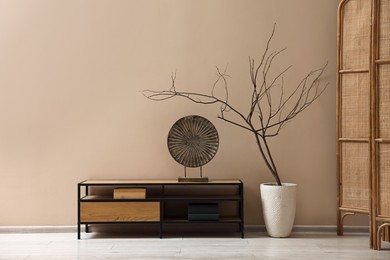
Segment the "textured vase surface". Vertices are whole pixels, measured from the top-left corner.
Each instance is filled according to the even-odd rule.
[[[296,209],[296,193],[297,185],[292,183],[283,183],[281,187],[273,183],[265,183],[260,185],[261,200],[262,206],[263,215],[268,235],[272,237],[277,237],[281,238],[290,236],[294,222]]]

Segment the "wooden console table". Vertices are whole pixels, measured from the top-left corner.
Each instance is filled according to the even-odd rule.
[[[81,239],[81,225],[85,225],[86,232],[89,232],[89,225],[102,224],[137,224],[154,223],[159,225],[159,230],[160,238],[162,238],[164,233],[164,226],[168,224],[185,224],[190,223],[196,226],[206,223],[213,223],[217,224],[222,223],[237,226],[242,238],[244,237],[244,225],[243,184],[241,180],[211,180],[207,183],[193,182],[179,182],[176,180],[86,180],[78,184],[78,218],[77,222],[78,230],[78,239]],[[113,192],[115,188],[142,188],[146,189],[146,197],[139,199],[114,199]],[[204,208],[213,205],[217,211],[217,218],[203,218],[194,220],[189,217],[189,205],[199,205]]]

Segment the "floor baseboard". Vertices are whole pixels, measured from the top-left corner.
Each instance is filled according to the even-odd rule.
[[[335,225],[294,225],[293,228],[292,232],[302,232],[300,233],[306,232],[327,233],[336,233],[337,231],[337,226]],[[369,233],[369,227],[367,226],[344,226],[344,232],[347,233]],[[245,225],[245,230],[249,232],[266,232],[266,227],[263,225]]]
[[[0,226],[0,234],[3,233],[73,233],[77,232],[77,226]],[[81,229],[84,231],[84,228]]]
[[[73,233],[77,232],[77,226],[0,226],[0,234],[3,233]],[[327,233],[336,233],[338,228],[334,225],[295,225],[292,232],[302,233],[306,232]],[[344,233],[369,233],[369,228],[366,226],[344,226]],[[266,232],[266,229],[264,225],[245,225],[245,231],[250,232]],[[84,226],[81,227],[82,231],[84,232]]]

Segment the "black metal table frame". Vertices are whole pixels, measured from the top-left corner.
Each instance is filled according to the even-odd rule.
[[[77,238],[81,240],[81,225],[85,225],[85,232],[89,234],[89,225],[96,224],[153,224],[151,223],[159,224],[159,234],[160,238],[163,238],[163,226],[167,223],[179,223],[174,221],[164,221],[164,207],[165,201],[172,200],[188,200],[192,202],[205,202],[233,201],[236,199],[225,198],[227,199],[221,198],[216,199],[192,198],[191,199],[185,198],[181,199],[177,198],[164,197],[164,191],[166,186],[200,186],[204,185],[211,186],[238,186],[239,192],[238,196],[240,221],[225,221],[221,222],[217,221],[178,222],[182,224],[189,223],[193,224],[210,223],[240,223],[240,228],[241,238],[244,238],[244,190],[243,183],[240,179],[238,183],[213,183],[209,182],[205,183],[199,182],[161,183],[138,182],[136,183],[121,183],[119,179],[117,183],[113,182],[107,183],[84,183],[89,180],[85,180],[85,181],[78,183],[77,212]],[[89,195],[89,188],[95,186],[111,186],[132,187],[161,186],[162,190],[162,195],[157,198],[152,198],[146,199],[149,202],[160,202],[160,221],[132,222],[81,222],[80,215],[80,203],[85,202],[84,198]],[[107,200],[108,199],[101,200],[97,199],[92,202],[137,202],[139,201],[146,202],[145,199],[113,199]],[[85,187],[85,196],[82,197],[82,188]]]

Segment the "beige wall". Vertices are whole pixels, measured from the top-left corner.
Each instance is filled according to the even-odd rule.
[[[202,107],[179,99],[163,102],[152,102],[143,97],[141,91],[145,89],[167,89],[170,84],[170,72],[177,70],[177,86],[182,89],[208,91],[215,78],[215,66],[228,67],[231,89],[231,101],[241,107],[248,105],[245,89],[249,84],[247,56],[259,57],[274,22],[278,25],[273,47],[289,47],[279,64],[283,66],[295,65],[288,75],[288,84],[294,85],[308,71],[330,61],[325,77],[331,83],[320,100],[287,127],[272,143],[283,181],[299,183],[297,225],[334,225],[336,218],[335,103],[336,12],[338,1],[311,0],[235,1],[184,0],[166,1],[161,0],[115,1],[64,1],[41,0],[27,1],[1,0],[0,8],[0,225],[76,225],[76,184],[84,179],[95,178],[175,178],[182,174],[182,167],[171,158],[166,148],[166,136],[173,123],[180,117],[191,114],[198,114],[208,118],[216,125],[220,135],[220,148],[214,160],[204,167],[205,174],[212,178],[241,178],[245,184],[246,224],[262,224],[259,197],[259,183],[272,180],[260,157],[253,138],[249,133],[220,121],[216,118],[218,107]]]

